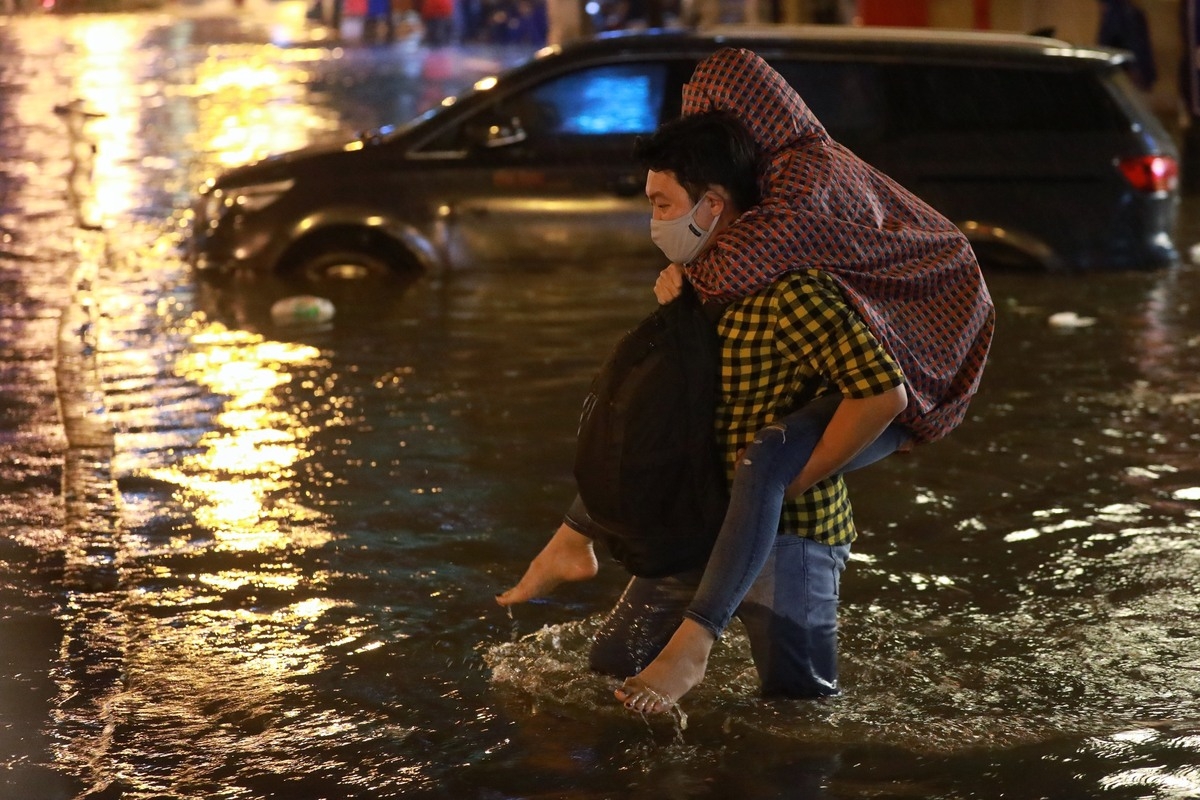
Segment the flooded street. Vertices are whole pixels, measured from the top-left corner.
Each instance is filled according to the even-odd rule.
[[[613,681],[586,671],[587,636],[625,584],[618,566],[511,614],[494,604],[552,532],[573,494],[571,468],[577,412],[595,368],[616,338],[651,309],[657,265],[564,264],[553,269],[485,269],[422,279],[383,298],[339,304],[332,324],[305,328],[274,325],[269,307],[291,289],[269,281],[199,281],[179,251],[195,186],[221,167],[408,118],[526,54],[516,50],[335,46],[305,22],[303,2],[247,3],[243,18],[198,5],[171,15],[0,18],[0,798],[340,799],[345,798],[1200,798],[1200,270],[1085,276],[989,275],[999,317],[994,353],[968,423],[947,440],[850,476],[861,535],[842,586],[842,697],[824,703],[759,700],[745,638],[736,626],[716,650],[706,682],[683,700],[687,721],[633,717],[612,700]],[[1200,208],[1186,206],[1181,249],[1200,239]],[[1091,324],[1055,327],[1050,315],[1070,311]]]

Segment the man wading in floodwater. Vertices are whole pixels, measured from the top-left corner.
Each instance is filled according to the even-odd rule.
[[[647,167],[653,238],[673,264],[660,275],[655,292],[661,303],[672,298],[686,278],[703,297],[730,303],[717,325],[722,345],[717,431],[733,482],[729,512],[703,574],[632,580],[594,640],[592,668],[627,679],[616,695],[630,710],[661,713],[702,680],[711,646],[735,615],[744,622],[764,694],[817,698],[838,693],[836,634],[839,580],[856,533],[842,473],[914,444],[937,440],[959,424],[978,385],[994,325],[994,309],[969,244],[957,229],[923,202],[837,144],[778,73],[749,51],[726,49],[701,62],[684,91],[684,116],[637,145],[637,156]],[[569,516],[514,588],[496,597],[506,606],[549,592],[558,582],[591,578],[598,568],[591,541]],[[749,169],[763,200],[745,207],[733,193]],[[742,157],[747,133],[759,160]]]

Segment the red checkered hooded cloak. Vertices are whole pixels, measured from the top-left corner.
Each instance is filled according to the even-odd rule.
[[[905,373],[910,405],[900,417],[920,443],[943,437],[963,420],[968,402],[977,389],[993,333],[995,310],[974,255],[963,233],[930,206],[831,139],[819,121],[781,75],[751,51],[725,48],[700,63],[683,92],[683,115],[721,109],[732,113],[749,128],[765,160],[758,184],[764,201],[746,212],[714,241],[716,245],[686,268],[690,280],[704,298],[727,301],[757,293],[788,271],[817,268],[827,271]]]

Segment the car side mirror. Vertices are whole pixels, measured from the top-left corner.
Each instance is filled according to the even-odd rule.
[[[514,116],[509,123],[500,123],[491,125],[486,129],[483,139],[484,147],[491,149],[523,142],[527,139],[527,134],[522,125],[520,119]]]

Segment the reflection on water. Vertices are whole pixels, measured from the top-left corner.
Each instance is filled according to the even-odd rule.
[[[1159,760],[1164,752],[1168,754],[1170,764],[1121,767],[1101,780],[1100,787],[1105,790],[1134,790],[1141,796],[1146,796],[1184,799],[1195,797],[1200,786],[1200,768],[1196,764],[1197,755],[1200,751],[1200,735],[1195,731],[1173,731],[1169,727],[1165,730],[1146,728],[1127,731],[1089,741],[1089,749],[1097,756],[1114,765],[1136,764]]]
[[[182,488],[179,498],[192,512],[201,526],[213,532],[218,548],[263,552],[284,547],[317,547],[329,541],[326,535],[307,536],[298,541],[286,522],[311,521],[315,515],[290,504],[268,502],[272,496],[290,494],[295,482],[297,464],[308,456],[307,439],[311,432],[294,409],[283,406],[274,390],[293,379],[293,371],[309,366],[321,356],[315,347],[266,341],[259,336],[214,325],[199,331],[190,338],[191,349],[175,363],[176,375],[227,399],[212,419],[218,430],[205,433],[197,443],[197,453],[170,467],[147,471],[145,475]]]
[[[707,681],[684,700],[687,721],[631,717],[610,698],[614,681],[586,672],[588,637],[624,583],[617,568],[508,615],[493,604],[549,534],[571,495],[570,456],[579,401],[607,346],[650,308],[654,264],[466,274],[403,286],[382,297],[339,297],[335,323],[318,328],[274,326],[268,309],[290,286],[241,276],[226,283],[197,282],[178,258],[176,231],[194,184],[216,166],[394,121],[467,85],[508,57],[336,48],[205,18],[126,18],[28,19],[0,30],[7,128],[0,127],[1,213],[0,397],[6,522],[0,541],[0,724],[1,794],[23,797],[353,798],[414,797],[971,797],[1050,796],[1185,798],[1200,795],[1200,674],[1192,622],[1200,613],[1200,470],[1195,462],[1200,356],[1196,271],[1089,278],[994,276],[1001,321],[994,357],[969,423],[947,441],[852,476],[861,537],[843,585],[843,697],[819,703],[759,700],[745,638],[736,627],[717,648]],[[1097,319],[1088,328],[1056,329],[1047,320],[1061,310]],[[102,116],[62,117],[52,107],[73,101]],[[239,35],[205,43],[216,24]]]

